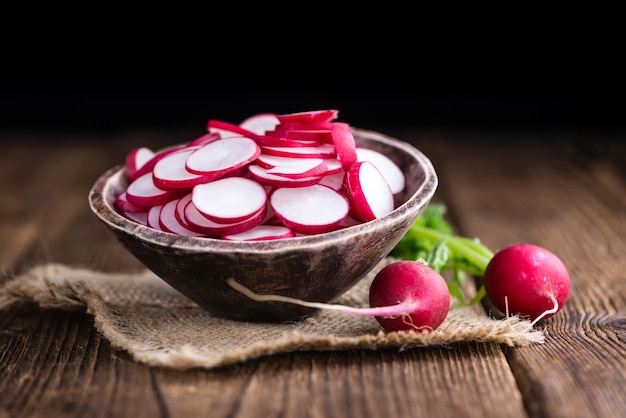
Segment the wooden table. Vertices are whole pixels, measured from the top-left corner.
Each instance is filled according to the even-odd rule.
[[[92,318],[86,314],[25,305],[0,312],[0,417],[393,417],[622,417],[626,415],[626,160],[624,133],[595,131],[486,132],[451,130],[387,130],[383,132],[411,142],[432,159],[441,181],[434,200],[448,205],[448,218],[462,235],[478,237],[493,250],[514,242],[533,242],[550,249],[563,259],[572,277],[571,297],[563,311],[538,326],[546,327],[546,343],[517,348],[478,343],[405,350],[306,352],[278,355],[212,370],[179,371],[148,367],[133,361],[127,353],[115,350],[94,330]],[[198,131],[132,130],[102,133],[52,132],[0,132],[0,250],[2,282],[32,266],[53,261],[110,272],[139,270],[143,267],[122,248],[89,211],[86,194],[97,177],[109,167],[121,162],[129,148],[143,144],[155,148],[197,137]]]

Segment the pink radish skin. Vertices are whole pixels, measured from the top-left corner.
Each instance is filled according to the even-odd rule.
[[[140,169],[149,161],[154,157],[155,153],[150,149],[146,147],[139,147],[133,149],[127,153],[125,161],[125,168],[126,174],[129,179],[134,179],[138,177],[137,174]]]
[[[526,243],[521,243],[509,246],[495,253],[486,268],[484,275],[484,288],[489,301],[504,314],[517,314],[531,319],[534,323],[554,315],[564,306],[569,295],[570,283],[569,274],[563,262],[553,253],[542,247]]]
[[[344,169],[348,169],[351,165],[357,161],[356,146],[355,140],[349,124],[340,122],[334,122],[332,129],[332,141],[334,145],[337,157],[341,162]]]
[[[331,121],[337,118],[339,111],[335,109],[327,109],[323,110],[320,110],[297,112],[286,114],[281,114],[277,115],[277,118],[281,124],[290,122],[312,124],[314,123],[327,122]]]
[[[260,113],[249,117],[242,121],[239,126],[247,130],[255,133],[261,135],[266,131],[274,129],[275,126],[279,124],[279,121],[275,113]]]
[[[229,285],[250,298],[257,301],[279,301],[319,309],[337,310],[357,315],[368,316],[374,316],[380,325],[388,332],[407,331],[430,333],[438,329],[445,320],[451,307],[451,297],[445,279],[437,272],[422,262],[410,260],[401,260],[387,265],[377,273],[370,287],[369,296],[370,308],[356,308],[344,305],[310,302],[278,295],[260,295],[243,286],[231,278],[227,279]]]

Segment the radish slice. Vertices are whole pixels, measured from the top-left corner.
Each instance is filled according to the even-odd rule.
[[[291,122],[302,123],[313,123],[326,122],[331,121],[337,118],[339,111],[334,109],[328,109],[326,110],[306,111],[302,112],[298,112],[286,114],[280,114],[276,116],[280,123],[287,123]]]
[[[346,172],[342,170],[339,172],[323,176],[319,183],[319,184],[324,185],[330,187],[335,190],[340,191],[343,185],[345,173]]]
[[[385,155],[377,151],[371,149],[360,147],[356,147],[357,161],[368,161],[374,164],[379,170],[388,183],[393,194],[396,194],[404,190],[406,181],[403,172],[395,162]]]
[[[188,156],[185,166],[189,172],[197,174],[211,174],[218,177],[244,166],[257,158],[262,151],[255,141],[246,137],[232,137],[218,140],[203,146],[196,150]]]
[[[177,192],[169,190],[164,190],[157,187],[154,182],[152,173],[150,172],[144,174],[129,184],[128,188],[126,190],[126,199],[131,203],[138,206],[149,207],[161,205],[177,197]]]
[[[124,191],[115,197],[114,204],[113,204],[116,209],[121,212],[128,213],[136,213],[147,212],[147,207],[139,206],[129,202],[126,195],[126,191]]]
[[[248,167],[249,172],[253,178],[263,185],[275,187],[300,187],[313,185],[319,183],[323,176],[313,176],[296,178],[292,178],[274,174],[268,173],[268,170],[256,164],[250,164]]]
[[[207,130],[210,132],[216,132],[221,134],[224,138],[233,136],[233,134],[237,136],[242,136],[253,139],[259,135],[254,132],[244,128],[239,125],[234,124],[227,122],[218,120],[210,119],[207,123]]]
[[[265,132],[265,135],[296,140],[304,140],[315,141],[323,143],[332,143],[332,133],[331,129],[316,129],[318,130],[310,129],[277,129]]]
[[[203,135],[195,139],[189,143],[188,142],[187,147],[191,147],[205,145],[221,138],[220,134],[216,132],[210,132],[208,133]]]
[[[158,161],[171,153],[175,152],[184,148],[184,145],[177,145],[170,147],[166,148],[155,153],[153,157],[139,168],[139,170],[135,173],[134,177],[129,180],[133,181],[139,177],[149,172],[151,172]]]
[[[284,224],[298,233],[305,234],[314,234],[327,232],[335,229],[340,222],[349,214],[349,203],[343,195],[327,186],[319,185],[312,186],[291,188],[278,188],[270,195],[270,204],[276,215]]]
[[[390,188],[387,182],[378,169],[371,163],[367,161],[354,163],[346,173],[344,180],[344,187],[347,195],[351,203],[351,215],[357,219],[366,222],[382,217],[393,211],[394,207],[394,198]]]
[[[157,230],[162,231],[162,228],[160,227],[159,220],[161,210],[163,206],[164,205],[155,205],[150,208],[147,213],[147,225],[152,228]]]
[[[175,215],[179,223],[185,227],[189,229],[193,229],[188,223],[185,217],[184,212],[185,207],[192,199],[192,192],[191,192],[181,197],[177,200]]]
[[[180,222],[176,213],[178,204],[181,199],[174,199],[163,205],[159,213],[158,223],[160,228],[164,231],[184,236],[196,237],[205,236],[201,233],[188,228],[188,227]]]
[[[203,233],[209,236],[218,237],[244,232],[258,225],[264,218],[266,211],[267,205],[265,205],[256,213],[249,218],[239,222],[229,223],[218,223],[211,220],[204,216],[195,206],[192,199],[185,207],[184,215],[187,222],[190,227],[195,230]]]
[[[128,219],[135,222],[145,226],[148,226],[148,213],[147,211],[145,212],[123,212],[123,215]]]
[[[266,131],[274,129],[275,126],[279,124],[279,121],[275,113],[260,113],[255,115],[254,115],[247,118],[239,124],[240,127],[260,135],[264,134]]]
[[[264,187],[256,181],[242,177],[229,177],[207,183],[198,185],[192,190],[192,202],[199,212],[212,221],[219,223],[233,223],[242,221],[248,219],[267,205],[267,195]]]
[[[133,149],[127,153],[125,161],[125,171],[127,178],[132,179],[137,178],[137,173],[141,168],[143,166],[154,157],[155,153],[150,149],[146,147],[139,147]]]
[[[314,158],[330,158],[335,157],[335,147],[330,144],[322,144],[317,146],[295,147],[272,147],[262,146],[262,152],[268,155],[282,156],[287,157]]]
[[[260,135],[253,139],[261,146],[282,147],[314,147],[318,145],[318,142],[314,140],[310,140],[292,139],[284,137],[264,135]]]
[[[350,167],[353,163],[357,161],[356,146],[355,140],[349,124],[338,122],[334,122],[332,129],[332,139],[337,157],[341,162],[344,168]]]
[[[288,227],[281,225],[259,225],[247,231],[240,233],[223,236],[222,239],[233,241],[254,241],[271,240],[295,237],[295,233]]]
[[[165,190],[174,189],[190,189],[197,184],[204,183],[211,181],[219,177],[219,174],[200,174],[192,173],[186,169],[186,162],[189,156],[200,147],[188,147],[169,154],[158,161],[153,168],[153,180],[155,185],[160,188]]]

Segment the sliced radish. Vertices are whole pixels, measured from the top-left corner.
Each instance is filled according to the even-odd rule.
[[[137,177],[137,173],[147,162],[153,158],[155,154],[154,151],[146,147],[137,147],[128,152],[126,156],[125,163],[125,171],[127,178],[132,179]]]
[[[281,122],[280,124],[276,125],[275,130],[330,130],[333,124],[332,119],[328,121],[314,122]]]
[[[186,221],[192,229],[203,233],[209,236],[218,237],[240,233],[248,230],[258,225],[264,218],[266,211],[267,205],[265,205],[256,213],[249,218],[239,222],[229,223],[218,223],[211,220],[204,216],[195,206],[192,199],[185,207],[184,213]]]
[[[261,152],[261,149],[255,141],[248,137],[236,137],[226,138],[215,141],[203,146],[196,150],[188,156],[185,166],[188,171],[197,174],[211,174],[218,177],[242,167],[256,159]]]
[[[142,166],[139,169],[135,174],[133,178],[129,179],[132,181],[145,174],[152,171],[155,165],[158,161],[171,153],[175,152],[186,147],[183,145],[178,145],[169,147],[156,152],[154,156]]]
[[[201,145],[205,145],[221,138],[220,134],[216,132],[209,132],[195,139],[189,143],[188,142],[187,147],[191,147]]]
[[[288,188],[278,188],[270,195],[270,204],[276,215],[286,226],[301,234],[314,234],[327,232],[333,230],[349,214],[349,203],[343,195],[327,186],[319,185],[313,185],[304,187]]]
[[[403,172],[395,162],[385,155],[377,151],[362,147],[356,147],[357,161],[368,161],[374,164],[379,170],[389,185],[393,194],[399,193],[404,190],[406,181]]]
[[[123,212],[123,215],[128,219],[135,222],[145,226],[149,226],[148,223],[148,213],[147,211],[145,212]]]
[[[273,147],[262,146],[262,152],[268,155],[291,157],[314,158],[331,158],[336,156],[335,147],[330,144],[321,144],[317,146],[295,147]]]
[[[153,179],[155,186],[165,190],[176,189],[192,189],[196,184],[204,183],[218,178],[221,174],[207,173],[199,174],[193,173],[186,169],[186,163],[189,156],[195,151],[201,147],[199,145],[194,147],[188,147],[169,154],[158,161],[153,168]]]
[[[254,115],[247,118],[239,124],[240,127],[260,135],[265,133],[266,131],[271,130],[279,123],[279,121],[275,113],[260,113]]]
[[[275,187],[297,187],[308,186],[319,183],[323,176],[312,176],[308,177],[292,178],[274,174],[268,173],[268,170],[256,164],[249,164],[248,167],[249,172],[253,178],[263,185]]]
[[[294,237],[295,233],[288,227],[281,225],[258,225],[249,230],[241,233],[223,236],[222,239],[233,241],[254,241],[269,240],[289,238]]]
[[[126,194],[126,191],[124,191],[115,197],[114,204],[113,204],[116,209],[121,212],[128,213],[139,213],[148,211],[146,207],[136,205],[128,201]]]
[[[329,159],[324,159],[324,160],[326,164],[327,171],[323,174],[326,175],[330,175],[345,171],[344,170],[341,161],[336,158],[327,158]]]
[[[177,200],[175,215],[179,223],[180,223],[185,227],[189,229],[193,229],[188,223],[185,217],[184,212],[185,206],[191,201],[192,197],[192,192],[191,192],[181,197]]]
[[[280,147],[314,147],[318,145],[318,142],[314,140],[310,140],[292,139],[284,137],[264,135],[260,135],[253,139],[261,146]]]
[[[244,128],[239,125],[234,124],[227,122],[218,120],[210,119],[207,123],[207,128],[208,132],[216,132],[223,136],[223,138],[230,137],[234,134],[238,136],[242,136],[253,139],[259,135],[254,132]]]
[[[303,140],[314,141],[324,143],[332,143],[332,133],[331,129],[320,129],[316,130],[310,129],[277,129],[265,132],[265,135],[295,140]]]
[[[393,211],[394,207],[394,198],[390,188],[387,182],[379,170],[371,163],[367,161],[354,163],[346,172],[344,180],[344,186],[345,192],[351,203],[351,216],[357,219],[365,222],[380,218]]]
[[[341,171],[323,176],[319,182],[319,184],[324,185],[330,187],[335,190],[341,190],[344,182],[345,171],[341,170]]]
[[[280,114],[276,116],[280,123],[294,122],[299,123],[315,123],[331,121],[337,118],[339,111],[334,109],[324,109],[326,110],[305,111],[286,114]]]
[[[267,173],[292,178],[300,178],[310,176],[315,176],[325,174],[329,171],[326,164],[326,160],[321,158],[306,158],[286,157],[260,154],[256,161],[257,164],[267,169]]]
[[[249,218],[267,205],[267,195],[264,187],[259,183],[253,180],[242,177],[229,177],[198,185],[192,190],[192,202],[199,212],[212,221],[219,223],[233,223],[242,221]]]
[[[204,236],[204,234],[195,231],[189,228],[184,224],[180,222],[176,213],[178,204],[181,199],[174,199],[164,204],[159,211],[158,225],[164,231],[184,236],[197,237]]]
[[[349,124],[340,122],[334,122],[332,129],[332,139],[337,157],[342,163],[343,167],[347,169],[349,167],[355,162],[357,161],[356,146],[355,140]]]
[[[162,229],[159,222],[160,214],[161,208],[162,210],[163,205],[155,205],[150,208],[147,213],[147,225],[152,228],[161,231]]]
[[[174,198],[178,197],[178,193],[170,190],[164,190],[156,186],[153,180],[153,176],[151,172],[147,172],[132,182],[131,182],[126,190],[126,199],[131,203],[138,206],[149,207],[161,205]]]

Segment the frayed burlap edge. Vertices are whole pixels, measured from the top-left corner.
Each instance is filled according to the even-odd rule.
[[[15,277],[0,288],[0,310],[19,303],[34,302],[43,308],[84,310],[93,317],[96,329],[113,347],[127,351],[136,361],[150,365],[177,369],[210,368],[236,363],[263,356],[294,351],[398,348],[399,350],[474,341],[519,346],[545,342],[543,332],[533,327],[530,322],[514,316],[503,319],[490,318],[478,307],[465,307],[453,309],[440,327],[432,333],[400,332],[385,333],[373,318],[347,314],[336,311],[320,311],[311,317],[296,323],[272,324],[239,322],[213,317],[170,287],[149,271],[134,273],[106,273],[56,264],[48,264],[35,267],[25,273]],[[369,284],[376,272],[391,260],[386,259],[358,284],[335,302],[352,306],[366,306]]]

